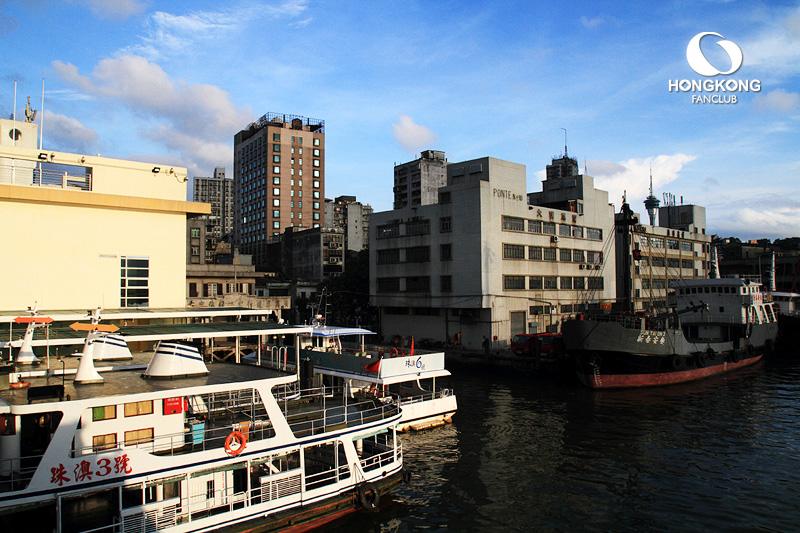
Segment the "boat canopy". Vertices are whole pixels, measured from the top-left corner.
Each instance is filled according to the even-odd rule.
[[[377,333],[363,328],[331,326],[316,326],[309,332],[299,334],[303,336],[328,337],[335,337],[353,335],[373,335]],[[308,328],[308,326],[296,326],[301,327]]]

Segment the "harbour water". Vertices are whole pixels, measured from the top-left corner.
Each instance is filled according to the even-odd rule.
[[[775,357],[736,372],[688,384],[640,390],[594,391],[569,383],[520,372],[488,373],[475,367],[452,367],[452,384],[458,396],[459,410],[452,425],[403,436],[405,466],[414,472],[410,484],[402,486],[377,513],[358,513],[329,525],[324,531],[579,531],[794,531],[800,522],[800,355]]]

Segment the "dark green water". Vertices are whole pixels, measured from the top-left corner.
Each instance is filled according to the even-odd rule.
[[[473,367],[453,368],[452,387],[457,391],[459,410],[452,425],[402,437],[406,467],[413,471],[412,483],[402,486],[373,513],[360,512],[323,528],[327,531],[589,531],[800,531],[800,356],[769,359],[747,369],[693,383],[662,388],[621,391],[592,391],[576,385],[518,372],[485,373]]]

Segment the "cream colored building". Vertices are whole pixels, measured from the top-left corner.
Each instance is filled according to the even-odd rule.
[[[138,307],[165,308],[186,306],[186,216],[210,213],[210,205],[186,201],[187,185],[185,168],[36,149],[36,124],[0,119],[0,217],[3,226],[0,232],[0,310],[22,310],[34,305],[50,310]]]

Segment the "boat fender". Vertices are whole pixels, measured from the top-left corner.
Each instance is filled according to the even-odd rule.
[[[730,353],[730,361],[733,363],[738,363],[740,359],[740,355],[738,351],[733,349]]]
[[[707,352],[699,352],[696,357],[696,364],[698,368],[702,368],[705,367],[708,362],[708,359]]]
[[[241,431],[235,430],[229,434],[225,441],[224,446],[226,453],[230,456],[236,456],[242,453],[246,446],[246,438]],[[234,449],[233,444],[235,440],[236,446]]]
[[[364,482],[358,486],[358,495],[360,503],[364,509],[370,511],[376,509],[380,501],[380,495],[377,488],[373,482]]]
[[[673,354],[672,356],[671,354],[669,361],[671,366],[673,370],[679,370],[681,367],[681,359],[677,354]]]

